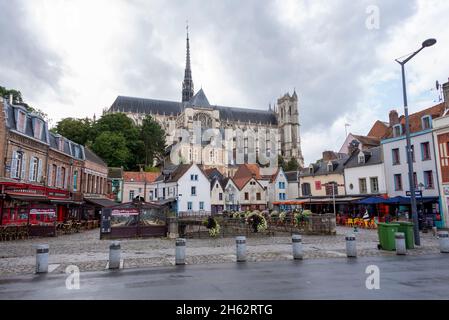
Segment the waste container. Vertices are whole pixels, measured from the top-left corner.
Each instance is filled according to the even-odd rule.
[[[406,248],[407,249],[414,249],[414,224],[410,222],[402,221],[396,223],[399,224],[398,232],[403,232],[405,236]]]
[[[398,232],[398,229],[400,225],[396,223],[378,223],[378,233],[380,245],[380,249],[393,251],[394,249],[395,251],[395,233]]]

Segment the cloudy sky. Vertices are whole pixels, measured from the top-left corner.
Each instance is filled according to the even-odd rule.
[[[53,125],[63,117],[92,117],[111,105],[117,95],[124,95],[180,101],[185,55],[185,26],[188,19],[190,28],[193,80],[196,89],[203,88],[212,104],[267,109],[269,103],[295,88],[299,95],[302,146],[306,164],[319,158],[323,149],[338,150],[345,137],[345,123],[350,123],[349,132],[366,135],[375,119],[388,120],[388,110],[395,108],[402,112],[400,67],[394,60],[419,48],[423,40],[432,37],[439,41],[436,45],[423,51],[406,66],[411,111],[438,103],[435,81],[446,82],[449,76],[447,60],[449,49],[449,33],[447,29],[449,2],[441,0],[365,1],[339,0],[332,1],[254,0],[189,1],[183,0],[160,1],[80,0],[74,1],[52,0],[0,0],[0,85],[21,90],[27,102],[49,114]]]

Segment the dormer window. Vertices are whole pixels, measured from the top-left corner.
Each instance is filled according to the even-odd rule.
[[[364,164],[365,162],[365,154],[362,152],[360,152],[358,156],[358,163],[360,164]]]
[[[23,133],[25,132],[26,124],[26,114],[24,111],[18,110],[17,115],[17,129],[18,131]]]
[[[432,126],[432,119],[430,115],[426,115],[421,118],[422,129],[425,130],[430,129]]]
[[[333,170],[333,166],[332,162],[329,161],[327,165],[327,170],[328,172],[332,172]]]
[[[64,141],[62,137],[59,137],[58,140],[58,148],[60,151],[64,151]]]
[[[314,167],[311,165],[309,168],[309,174],[313,174],[314,172]]]
[[[398,137],[402,135],[402,128],[401,124],[397,124],[393,126],[393,133],[394,137]]]
[[[42,135],[43,126],[43,122],[41,120],[34,118],[36,119],[33,119],[34,124],[33,127],[33,134],[34,138],[39,139],[41,139]]]

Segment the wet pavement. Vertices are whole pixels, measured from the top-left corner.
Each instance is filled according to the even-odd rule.
[[[174,299],[344,299],[449,299],[449,253],[417,256],[387,256],[329,259],[301,260],[208,264],[149,268],[143,269],[123,269],[114,271],[80,272],[80,289],[66,289],[66,274],[51,273],[44,275],[26,275],[0,278],[0,299]],[[372,264],[379,268],[379,289],[366,289],[366,280],[369,275],[365,269]]]

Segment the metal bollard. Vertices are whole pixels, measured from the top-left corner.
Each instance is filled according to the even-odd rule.
[[[349,234],[345,237],[346,243],[346,249],[347,257],[356,257],[357,255],[356,243],[356,239],[354,234]]]
[[[438,234],[439,240],[440,252],[443,253],[449,253],[449,233],[446,231],[440,231]]]
[[[293,258],[296,259],[301,259],[303,258],[302,241],[301,235],[297,234],[293,234],[292,236],[292,240]]]
[[[396,254],[399,255],[406,255],[406,247],[405,238],[405,234],[401,232],[397,232],[396,234],[395,232],[395,238]]]
[[[438,234],[437,227],[432,227],[432,234],[435,238]]]
[[[177,238],[176,241],[175,260],[175,264],[178,265],[185,265],[185,253],[186,243],[186,239],[182,238]]]
[[[48,271],[48,265],[49,249],[49,245],[47,244],[43,244],[41,245],[37,245],[36,248],[36,273],[47,273]]]
[[[119,269],[120,267],[121,253],[121,249],[120,242],[118,241],[113,241],[111,245],[110,244],[109,259],[109,269]]]
[[[236,248],[237,262],[242,262],[246,261],[246,237],[244,236],[237,236],[236,239]]]

